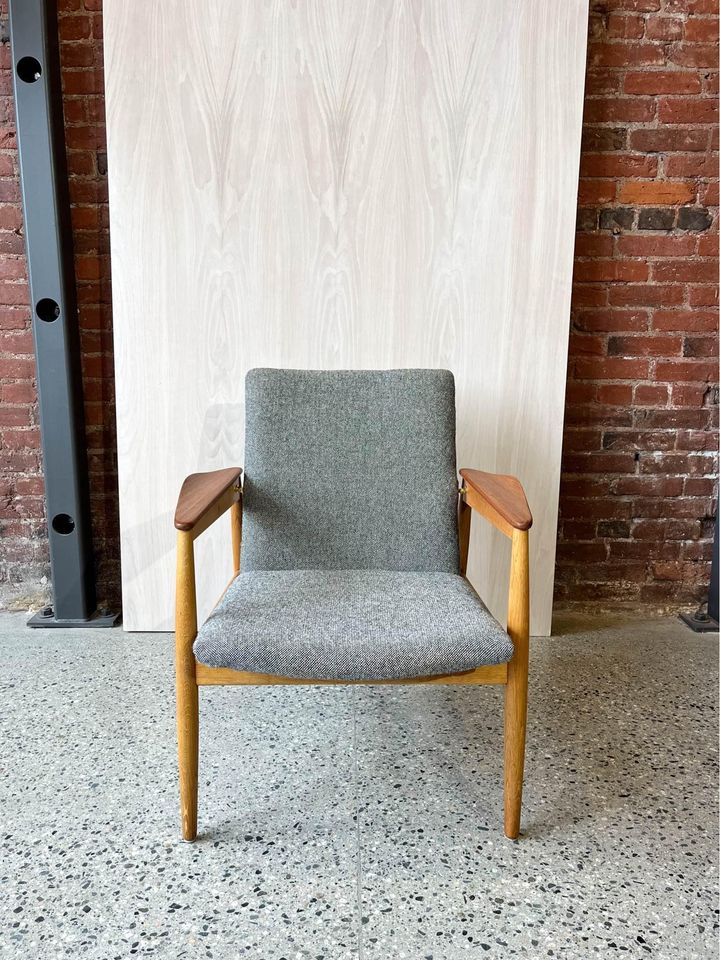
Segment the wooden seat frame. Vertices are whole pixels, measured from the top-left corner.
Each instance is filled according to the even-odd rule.
[[[219,685],[312,684],[364,683],[499,684],[505,685],[504,736],[504,830],[507,837],[515,840],[519,835],[523,779],[527,704],[529,637],[529,576],[528,531],[533,521],[521,485],[514,477],[490,474],[475,470],[460,470],[464,483],[459,493],[458,514],[460,573],[466,573],[472,511],[479,513],[511,540],[507,631],[514,644],[514,655],[508,664],[485,666],[453,675],[409,678],[401,680],[345,681],[292,678],[209,667],[196,661],[192,647],[198,631],[193,541],[224,513],[230,511],[233,569],[231,584],[240,571],[242,524],[241,469],[232,468],[189,476],[182,487],[175,516],[177,530],[176,659],[177,719],[182,836],[189,842],[197,836],[198,758],[199,754],[199,686]]]

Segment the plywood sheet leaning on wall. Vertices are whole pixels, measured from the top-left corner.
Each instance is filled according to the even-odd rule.
[[[521,477],[535,520],[532,535],[533,632],[548,633],[550,624],[587,20],[587,0],[442,0],[303,1],[161,0],[140,4],[104,0],[104,20],[124,611],[126,629],[172,629],[174,569],[173,506],[183,478],[189,473],[243,464],[243,374],[257,365],[332,368],[448,367],[458,382],[458,464]],[[498,617],[503,618],[507,562],[488,559],[505,546],[476,525],[468,574]],[[229,532],[222,527],[198,544],[199,614],[204,617],[229,577]]]

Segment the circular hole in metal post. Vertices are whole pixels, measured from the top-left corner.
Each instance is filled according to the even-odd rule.
[[[60,308],[58,303],[54,300],[50,298],[41,298],[36,305],[36,313],[39,319],[45,322],[54,322],[60,315]]]
[[[52,520],[52,529],[59,534],[66,535],[70,534],[75,529],[75,522],[73,518],[67,514],[62,513],[54,516]]]
[[[41,64],[36,58],[29,56],[25,56],[18,61],[16,69],[20,79],[26,83],[33,83],[40,79],[42,72]]]

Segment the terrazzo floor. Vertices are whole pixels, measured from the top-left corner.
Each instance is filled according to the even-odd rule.
[[[499,688],[405,687],[210,688],[202,692],[200,839],[192,845],[178,838],[171,636],[164,634],[28,630],[21,615],[0,615],[3,670],[0,704],[1,891],[0,958],[159,958],[291,960],[458,960],[465,957],[652,958],[683,960],[717,957],[717,635],[696,636],[675,619],[613,626],[591,632],[561,625],[561,636],[533,641],[523,837],[512,843],[502,836],[501,752],[502,692]]]

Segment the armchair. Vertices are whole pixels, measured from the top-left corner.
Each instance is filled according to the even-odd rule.
[[[455,462],[454,380],[447,370],[357,371],[259,370],[250,371],[246,381],[246,474],[238,468],[195,474],[185,480],[177,503],[176,684],[182,834],[186,841],[196,838],[199,736],[198,687],[222,684],[373,683],[505,684],[505,834],[514,840],[519,835],[526,723],[529,631],[528,531],[533,521],[521,485],[515,478],[462,468],[459,494]],[[472,511],[496,525],[512,541],[507,631],[498,624],[465,578]],[[194,540],[226,511],[230,512],[233,576],[216,607],[198,632],[194,567]],[[413,498],[403,495],[413,482]]]

